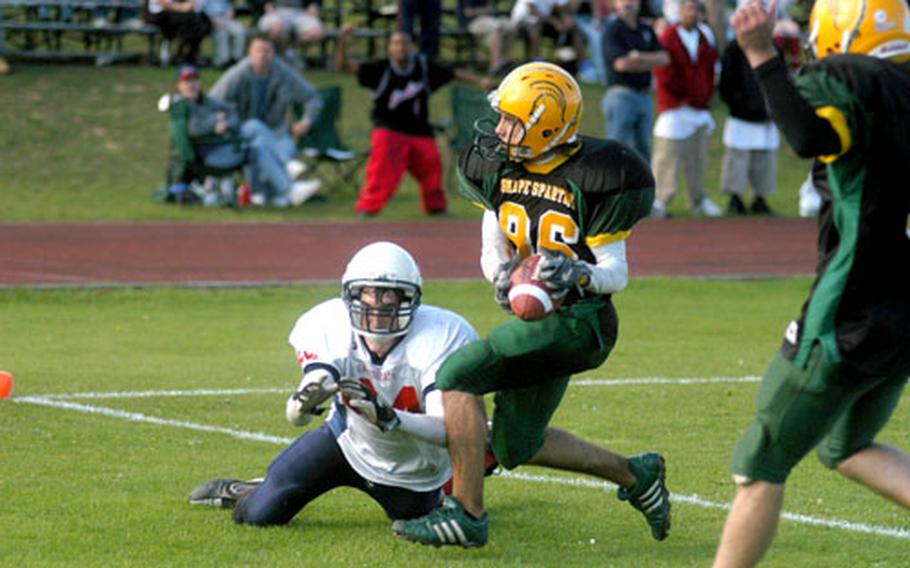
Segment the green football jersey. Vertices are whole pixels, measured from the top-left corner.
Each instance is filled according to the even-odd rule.
[[[910,63],[899,64],[867,56],[848,55],[829,57],[806,69],[797,80],[798,90],[819,115],[827,119],[838,133],[843,150],[840,155],[820,157],[826,163],[824,191],[831,205],[823,209],[819,223],[819,274],[801,318],[797,353],[784,353],[804,365],[815,342],[820,342],[832,362],[845,361],[861,373],[876,376],[910,372],[910,241],[906,232],[910,207],[910,188],[906,177],[910,155]]]
[[[520,163],[503,160],[494,161],[483,158],[473,145],[461,155],[459,169],[460,189],[467,198],[496,214],[502,230],[519,254],[526,256],[542,249],[561,251],[572,258],[596,262],[590,248],[627,238],[635,222],[649,214],[654,196],[654,180],[649,166],[633,151],[620,143],[579,136],[579,144],[567,160],[547,173],[534,173]]]

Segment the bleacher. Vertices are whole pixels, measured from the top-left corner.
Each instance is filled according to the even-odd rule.
[[[127,61],[157,64],[161,35],[158,28],[143,21],[145,0],[0,0],[0,54],[12,59],[72,60],[94,61],[99,64]],[[322,17],[328,34],[321,45],[305,54],[309,62],[320,66],[330,62],[341,23],[353,20],[359,27],[354,36],[360,43],[354,56],[373,57],[383,54],[384,39],[396,26],[397,0],[323,0]],[[455,13],[456,0],[444,0],[441,39],[445,59],[457,64],[476,65],[478,47],[473,37],[458,25]],[[242,0],[236,11],[241,22],[253,26],[250,7]],[[499,11],[507,13],[510,2],[496,1]],[[95,12],[99,9],[106,9],[111,17],[97,18]],[[124,20],[122,14],[133,14],[130,20]]]
[[[144,6],[143,0],[0,0],[0,52],[12,58],[51,59],[68,59],[90,57],[103,61],[114,61],[144,57],[153,60],[159,33],[158,27],[143,22],[139,19],[132,19],[128,22],[120,21],[119,14],[131,10],[141,19]],[[108,10],[119,16],[102,24],[94,22],[97,9]],[[140,40],[134,46],[124,47],[127,36]]]

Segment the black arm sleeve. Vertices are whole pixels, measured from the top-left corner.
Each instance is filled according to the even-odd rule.
[[[767,99],[774,120],[798,155],[805,158],[837,154],[841,152],[841,145],[839,136],[828,121],[818,116],[813,108],[802,96],[788,75],[784,60],[778,56],[754,69],[755,74]]]

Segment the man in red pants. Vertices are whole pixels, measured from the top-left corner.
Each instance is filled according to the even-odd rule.
[[[490,79],[482,79],[467,70],[451,69],[414,52],[408,35],[397,31],[389,37],[388,58],[357,64],[346,59],[346,40],[355,29],[351,24],[341,27],[335,58],[336,69],[356,76],[360,85],[372,89],[374,128],[371,135],[372,149],[366,169],[366,180],[354,209],[361,217],[377,215],[393,196],[407,170],[416,178],[420,186],[422,210],[429,215],[446,214],[447,202],[442,186],[442,163],[429,120],[429,96],[454,78],[475,84],[488,91],[495,85]]]

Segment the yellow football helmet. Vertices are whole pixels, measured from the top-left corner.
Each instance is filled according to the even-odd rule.
[[[820,59],[837,53],[855,53],[902,61],[910,58],[910,11],[905,0],[816,0],[810,18],[809,27],[810,33],[809,40],[816,57]]]
[[[506,143],[508,158],[516,161],[533,160],[561,146],[574,142],[582,114],[582,97],[580,89],[573,76],[555,64],[544,62],[532,62],[517,67],[504,78],[497,89],[489,95],[490,104],[497,113],[514,117],[524,130]]]

